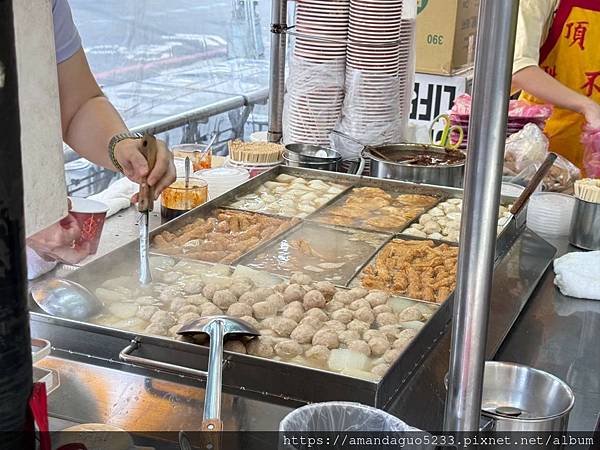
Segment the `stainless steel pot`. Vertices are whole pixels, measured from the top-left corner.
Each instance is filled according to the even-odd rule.
[[[418,166],[396,161],[403,159],[407,156],[416,156],[421,155],[425,152],[430,154],[435,153],[442,155],[448,154],[444,147],[428,145],[408,143],[404,144],[395,144],[370,147],[365,147],[362,153],[363,158],[371,160],[371,176],[380,178],[461,188],[463,183],[466,159],[457,163],[440,166]]]
[[[314,169],[337,172],[340,170],[343,159],[342,155],[333,149],[321,146],[308,144],[297,143],[286,145],[283,153],[283,157],[287,165],[291,167]],[[361,157],[359,163],[351,169],[351,173],[361,173],[364,169],[364,161]]]
[[[600,250],[600,204],[588,202],[580,199],[576,199],[576,204],[572,219],[569,240],[572,245],[587,250]]]
[[[492,420],[491,430],[495,431],[536,432],[558,432],[567,430],[569,415],[573,407],[575,399],[573,392],[567,384],[558,378],[546,372],[515,363],[488,361],[485,365],[482,402],[482,415]]]

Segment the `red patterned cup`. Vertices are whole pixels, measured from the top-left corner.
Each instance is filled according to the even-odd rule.
[[[106,204],[96,201],[83,198],[72,197],[70,199],[72,203],[71,215],[77,220],[81,233],[80,239],[75,244],[75,246],[81,246],[84,242],[88,242],[90,247],[90,254],[95,254],[97,251],[108,208]]]

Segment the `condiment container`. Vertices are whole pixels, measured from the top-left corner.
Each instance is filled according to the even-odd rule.
[[[211,149],[206,147],[204,144],[183,144],[170,148],[175,158],[185,161],[185,157],[189,157],[192,163],[193,171],[197,171],[211,168],[211,160],[212,158]]]
[[[570,244],[585,250],[600,250],[600,204],[588,202],[580,199],[576,199],[576,203],[571,224],[569,239]]]
[[[179,178],[171,185],[164,190],[161,195],[161,214],[163,219],[170,220],[179,216],[192,209],[205,203],[208,199],[208,186],[205,180],[191,176],[187,188],[185,178]]]

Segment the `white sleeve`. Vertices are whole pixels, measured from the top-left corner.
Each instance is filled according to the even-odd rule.
[[[26,247],[27,265],[28,276],[28,280],[33,280],[50,271],[57,265],[57,262],[50,262],[46,261],[37,254],[34,250],[29,247]]]

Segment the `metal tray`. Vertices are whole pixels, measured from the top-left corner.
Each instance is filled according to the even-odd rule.
[[[273,397],[275,402],[314,402],[340,400],[355,401],[384,408],[390,405],[396,395],[413,376],[422,362],[445,334],[451,318],[452,294],[423,327],[401,356],[378,383],[321,370],[234,353],[226,353],[225,385],[233,389]],[[31,301],[32,328],[38,336],[43,336],[52,342],[55,348],[89,357],[115,360],[135,352],[138,357],[134,365],[123,365],[132,368],[141,366],[164,372],[174,372],[181,377],[203,378],[208,356],[206,348],[169,339],[143,335],[46,315]],[[224,206],[240,192],[252,190],[265,181],[273,179],[280,173],[341,182],[349,185],[374,186],[411,193],[434,194],[445,196],[460,197],[463,191],[459,189],[409,183],[280,166],[262,174],[227,193],[153,231],[151,237],[170,227],[181,226],[210,209]],[[72,277],[80,280],[97,273],[110,273],[116,269],[118,261],[135,260],[138,251],[137,240],[132,242],[72,273]],[[523,222],[518,215],[506,228],[499,238],[497,245],[497,264],[503,258],[521,232]],[[156,360],[169,364],[156,364]]]
[[[306,271],[315,281],[329,281],[339,286],[346,286],[356,275],[367,262],[390,240],[391,236],[381,233],[326,225],[317,223],[303,222],[301,225],[279,236],[268,244],[260,247],[248,253],[243,257],[239,259],[238,263],[254,269],[269,272],[288,279],[294,271],[281,269],[271,268],[258,268],[253,266],[259,256],[263,254],[268,254],[272,256],[278,253],[281,243],[285,240],[289,240],[295,238],[300,240],[304,236],[317,236],[321,233],[329,233],[340,238],[354,234],[371,235],[374,239],[378,238],[380,242],[376,245],[372,246],[372,250],[365,254],[364,257],[358,258],[356,262],[359,263],[352,271],[352,273],[344,273],[338,280],[322,276],[318,273]],[[300,267],[295,271],[299,271]]]

